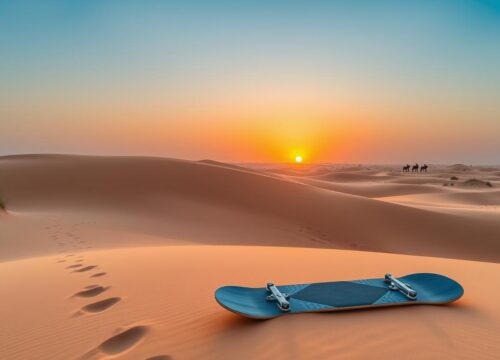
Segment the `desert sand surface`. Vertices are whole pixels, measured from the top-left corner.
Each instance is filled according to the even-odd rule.
[[[254,358],[313,359],[388,358],[401,357],[420,359],[494,359],[500,357],[500,311],[497,306],[500,289],[500,168],[462,165],[431,165],[427,173],[403,173],[397,166],[333,165],[233,165],[208,160],[196,161],[141,157],[104,157],[49,155],[0,156],[0,195],[8,211],[0,210],[0,359],[215,359]],[[435,272],[451,277],[463,285],[466,295],[450,306],[418,306],[333,313],[289,315],[265,322],[241,318],[221,308],[214,300],[215,288],[225,285],[263,286],[270,281],[280,284],[382,277],[388,271],[398,276],[418,272]]]

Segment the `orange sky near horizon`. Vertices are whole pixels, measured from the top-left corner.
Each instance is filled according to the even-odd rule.
[[[384,111],[368,104],[360,104],[347,108],[348,101],[342,101],[342,107],[316,101],[308,104],[298,96],[281,100],[281,107],[271,100],[272,106],[256,101],[237,104],[233,101],[200,104],[189,109],[181,106],[162,103],[143,105],[122,105],[108,103],[104,106],[70,106],[71,102],[53,108],[46,105],[25,110],[26,121],[14,124],[7,131],[28,144],[42,141],[45,151],[34,148],[32,152],[58,152],[101,154],[140,154],[183,158],[196,160],[206,158],[234,162],[292,162],[296,155],[301,155],[306,163],[335,162],[397,162],[430,161],[440,152],[447,153],[447,148],[460,147],[474,147],[494,151],[497,146],[495,132],[500,126],[493,124],[456,122],[457,113],[451,122],[441,118],[439,109],[433,112],[428,111],[427,118],[434,114],[435,120],[431,125],[417,121],[419,114],[412,113],[411,120],[406,122],[406,109],[394,107]],[[33,125],[28,119],[33,116],[44,125],[38,131],[32,131]],[[487,132],[488,127],[494,131]]]
[[[230,162],[290,162],[299,154],[306,163],[336,162],[349,163],[500,163],[500,108],[498,98],[500,91],[500,6],[490,2],[422,1],[411,2],[362,0],[358,2],[318,1],[313,7],[309,1],[229,2],[225,1],[107,2],[89,0],[64,4],[35,2],[29,8],[14,2],[0,3],[0,37],[3,43],[0,64],[0,155],[23,153],[60,153],[116,155],[149,155],[197,160],[206,158]]]

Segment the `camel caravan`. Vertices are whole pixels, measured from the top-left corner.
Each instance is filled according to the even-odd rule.
[[[407,165],[403,167],[403,172],[410,172],[410,168],[411,170],[411,172],[427,172],[428,166],[429,165],[425,164],[420,166],[419,165],[417,162],[416,164],[412,166],[408,164]]]

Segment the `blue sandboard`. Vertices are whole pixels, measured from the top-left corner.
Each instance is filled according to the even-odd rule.
[[[226,286],[218,288],[215,293],[215,297],[218,303],[227,310],[246,317],[262,319],[267,319],[291,313],[320,312],[338,311],[364,308],[420,304],[444,304],[457,300],[462,296],[464,291],[461,285],[455,281],[443,275],[428,273],[417,273],[397,278],[417,292],[416,298],[412,300],[398,290],[390,290],[383,278],[359,280],[276,286],[279,291],[288,294],[289,311],[285,312],[279,309],[276,302],[265,300],[269,293],[266,287],[254,288],[235,286]]]

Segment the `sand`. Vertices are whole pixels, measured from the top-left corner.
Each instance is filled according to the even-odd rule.
[[[0,193],[7,205],[7,212],[0,211],[0,359],[67,359],[76,358],[165,359],[304,358],[393,358],[404,353],[406,358],[464,358],[492,359],[500,357],[500,313],[498,309],[500,242],[500,169],[463,166],[431,166],[428,174],[405,174],[391,166],[258,166],[233,165],[210,161],[195,162],[162,158],[25,155],[0,157]],[[216,287],[227,285],[261,286],[270,281],[280,284],[378,277],[388,272],[400,275],[416,272],[437,272],[458,280],[466,290],[463,298],[449,306],[419,306],[325,314],[292,315],[268,321],[245,320],[221,308],[213,299]],[[460,186],[471,177],[492,182],[493,188]],[[454,186],[443,186],[455,174],[459,178]]]

